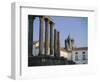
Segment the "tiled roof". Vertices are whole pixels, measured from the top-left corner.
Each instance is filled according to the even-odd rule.
[[[88,47],[80,47],[78,48],[73,48],[73,50],[71,51],[81,50],[88,50]],[[68,52],[72,52],[65,49],[65,48],[60,48],[60,51]]]
[[[78,47],[80,48],[76,48],[72,49],[75,51],[76,50],[88,50],[88,47]]]
[[[62,51],[66,52],[65,48],[60,48],[60,51]]]
[[[60,48],[60,51],[68,52],[72,52],[70,51],[69,51],[64,48]]]

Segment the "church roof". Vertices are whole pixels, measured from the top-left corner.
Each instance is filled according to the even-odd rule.
[[[70,51],[69,51],[64,48],[60,48],[60,51],[68,52],[72,52]]]
[[[88,47],[80,47],[78,48],[73,48],[73,50],[72,51],[81,50],[88,50]],[[67,52],[71,52],[71,51],[64,49],[66,48],[60,48],[60,51]]]
[[[88,50],[88,47],[78,47],[80,48],[75,48],[73,49],[74,51],[79,50]]]
[[[62,51],[66,52],[65,48],[60,48],[60,51]]]

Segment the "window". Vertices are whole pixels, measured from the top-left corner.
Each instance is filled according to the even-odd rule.
[[[85,52],[81,52],[84,54],[85,54]]]
[[[75,54],[78,54],[78,52],[75,52]]]
[[[75,58],[75,60],[78,61],[78,55],[76,53]]]
[[[86,60],[86,58],[84,54],[83,56],[83,60]]]

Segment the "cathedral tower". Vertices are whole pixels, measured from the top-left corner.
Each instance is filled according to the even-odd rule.
[[[65,38],[65,49],[69,51],[73,51],[72,50],[74,47],[74,38],[73,40],[70,36],[70,33],[67,38],[66,40]]]

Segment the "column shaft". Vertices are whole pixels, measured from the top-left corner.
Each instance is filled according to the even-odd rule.
[[[33,49],[33,24],[35,17],[31,15],[28,15],[28,55],[29,57],[34,55],[32,55]]]
[[[57,54],[57,33],[55,28],[54,30],[54,54],[55,58]]]
[[[57,56],[60,57],[60,36],[58,31],[57,34]]]
[[[50,22],[50,55],[54,54],[53,53],[54,41],[54,23],[52,22]]]
[[[48,50],[49,46],[49,19],[45,18],[45,55],[48,55],[48,52],[49,48]]]
[[[43,55],[45,53],[43,52],[44,46],[44,41],[43,43],[44,33],[43,35],[44,31],[44,17],[42,16],[39,17],[40,21],[40,25],[39,36],[39,55]]]

